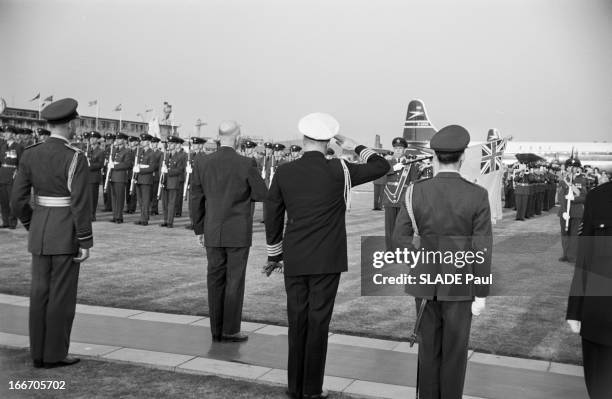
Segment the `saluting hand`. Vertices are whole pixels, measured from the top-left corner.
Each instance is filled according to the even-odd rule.
[[[81,263],[88,259],[89,257],[89,249],[80,248],[79,251],[79,255],[73,259],[74,262]]]
[[[475,316],[479,316],[485,308],[486,304],[486,298],[482,297],[476,297],[471,307],[472,314]]]
[[[344,149],[350,151],[354,151],[357,146],[357,142],[352,139],[340,134],[336,134],[334,137],[338,144]]]

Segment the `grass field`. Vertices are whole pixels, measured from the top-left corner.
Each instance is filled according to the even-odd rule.
[[[211,376],[184,374],[132,365],[91,360],[82,360],[78,365],[56,369],[32,369],[28,350],[0,348],[0,397],[5,399],[18,398],[51,398],[55,397],[68,398],[147,398],[151,399],[164,398],[191,398],[240,399],[255,398],[286,399],[285,387],[264,385],[249,381],[241,381]],[[65,390],[9,390],[9,381],[65,381]],[[332,394],[329,398],[350,398],[350,396],[342,394]]]
[[[557,262],[560,252],[559,223],[554,211],[524,222],[516,222],[510,213],[494,227],[495,238],[493,271],[496,286],[503,295],[488,298],[486,313],[473,321],[470,347],[485,352],[566,362],[580,363],[580,338],[570,333],[564,321],[566,303],[572,272],[571,264]],[[144,227],[127,223],[120,225],[105,222],[111,216],[107,213],[99,213],[94,229],[95,242],[91,259],[81,267],[79,286],[79,303],[164,312],[207,315],[205,260],[203,249],[198,246],[192,231],[182,229],[187,219],[181,218],[174,224],[179,228],[165,229],[154,224]],[[383,235],[384,213],[371,211],[371,192],[355,192],[353,196],[353,208],[347,217],[349,271],[342,276],[331,325],[332,331],[374,337],[400,339],[406,338],[414,320],[414,301],[408,297],[361,297],[360,292],[360,235]],[[281,274],[267,278],[259,271],[266,259],[264,228],[257,217],[247,273],[243,318],[247,320],[286,325],[285,291]],[[26,250],[27,233],[21,228],[14,231],[0,230],[0,293],[26,295],[29,291],[30,257]],[[126,215],[126,221],[136,220],[135,215]],[[261,213],[259,204],[255,213]]]

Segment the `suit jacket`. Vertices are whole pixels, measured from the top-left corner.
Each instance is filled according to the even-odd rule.
[[[113,160],[115,163],[114,167],[111,171],[110,182],[129,183],[129,172],[133,166],[134,156],[133,158],[132,151],[128,148],[125,147],[119,150],[113,148]]]
[[[100,184],[102,180],[102,173],[101,171],[104,166],[105,160],[105,156],[104,152],[100,147],[90,149],[87,155],[89,163],[89,178],[88,180],[90,184]]]
[[[346,207],[344,199],[345,178],[340,159],[327,160],[322,153],[315,151],[304,152],[300,159],[280,166],[272,181],[265,203],[266,216],[265,221],[269,260],[284,260],[285,265],[284,272],[287,276],[340,273],[347,270],[347,243],[345,223],[345,215]],[[367,164],[346,163],[349,172],[352,187],[371,181],[384,175],[389,169],[389,163],[373,151],[363,146],[358,146],[355,151]],[[287,224],[285,229],[285,211],[287,215]]]
[[[413,186],[412,206],[415,220],[421,240],[421,248],[430,251],[474,252],[481,251],[484,262],[480,263],[471,258],[471,262],[451,263],[438,262],[432,258],[429,262],[420,264],[410,270],[420,283],[420,276],[429,274],[434,279],[436,275],[453,274],[472,274],[479,277],[488,277],[491,269],[492,232],[490,208],[486,189],[468,181],[455,172],[440,172],[433,178],[416,182]],[[443,301],[471,300],[474,296],[485,297],[489,294],[489,285],[457,284],[448,285],[436,284],[407,284],[406,291],[416,297],[430,299],[434,296]],[[416,249],[412,242],[415,232],[405,201],[397,218],[393,239],[400,248]]]
[[[599,186],[588,193],[585,204],[584,217],[582,221],[578,247],[577,260],[567,308],[567,319],[582,321],[580,334],[583,338],[603,345],[612,346],[612,281],[612,181]]]
[[[32,254],[43,255],[76,254],[79,248],[89,248],[93,246],[91,219],[92,212],[90,199],[91,191],[88,181],[89,168],[84,154],[76,148],[69,145],[67,140],[51,137],[45,141],[27,148],[23,154],[19,170],[15,180],[11,197],[11,207],[29,232],[29,240],[28,249]],[[71,197],[70,207],[44,207],[36,205],[32,208],[30,204],[32,187],[35,195],[55,197]]]
[[[252,230],[253,218],[251,207],[252,201],[263,201],[266,195],[266,187],[254,160],[240,155],[233,148],[222,146],[214,153],[208,155],[195,157],[194,162],[190,195],[192,218],[196,235],[204,234],[205,246],[212,247],[249,247],[252,243]]]
[[[152,185],[154,181],[153,174],[156,169],[156,155],[154,151],[149,148],[145,151],[139,151],[139,156],[137,161],[136,159],[137,164],[140,165],[140,170],[137,176],[136,180],[137,184],[143,184]]]

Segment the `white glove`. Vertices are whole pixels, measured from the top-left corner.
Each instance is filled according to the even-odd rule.
[[[187,165],[186,170],[187,173],[191,174],[192,172],[192,167],[189,165]]]
[[[198,236],[197,235],[198,242],[201,247],[204,247],[204,236],[203,234]]]
[[[393,170],[396,171],[402,170],[404,167],[405,166],[401,163],[397,163],[393,166]]]
[[[573,320],[567,320],[567,322],[570,328],[573,333],[579,333],[581,329],[581,321]]]
[[[139,165],[135,165],[133,168],[133,173],[139,173],[140,171],[140,167]]]
[[[479,316],[485,308],[486,304],[486,298],[482,297],[476,297],[472,304],[471,309],[473,315],[475,316]]]
[[[108,164],[108,168],[113,169],[115,165],[116,164],[112,161],[109,161]]]
[[[168,169],[166,165],[163,165],[161,169],[161,173],[164,174],[168,173]]]

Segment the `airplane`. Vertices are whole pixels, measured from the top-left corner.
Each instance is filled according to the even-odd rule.
[[[517,162],[516,154],[532,153],[543,158],[548,162],[556,161],[562,163],[569,158],[573,150],[577,154],[583,166],[585,165],[612,173],[612,143],[606,142],[541,142],[513,141],[512,137],[507,137],[506,148],[502,160],[504,164],[509,165]],[[403,136],[411,146],[419,148],[429,148],[429,141],[437,130],[429,118],[423,100],[414,99],[409,102],[403,131]],[[471,145],[484,143],[476,141]]]

